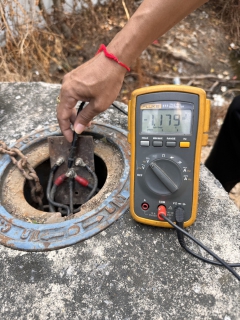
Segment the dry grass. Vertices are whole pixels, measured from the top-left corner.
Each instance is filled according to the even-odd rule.
[[[0,0],[0,29],[5,31],[6,45],[0,48],[0,71],[1,77],[0,81],[33,81],[60,82],[62,77],[54,78],[51,72],[58,68],[63,73],[67,72],[94,55],[96,49],[104,35],[108,33],[107,37],[113,36],[126,23],[127,19],[126,14],[132,13],[134,6],[134,1],[128,1],[127,7],[124,1],[117,3],[110,0],[108,6],[99,6],[98,11],[93,7],[90,0],[75,0],[74,4],[80,1],[83,7],[81,13],[74,11],[70,14],[64,14],[61,0],[54,0],[55,7],[51,14],[47,13],[42,1],[40,0],[36,2],[41,10],[40,11],[35,9],[30,13],[25,10],[17,0],[10,1],[6,0]],[[82,51],[84,53],[84,46],[87,42],[92,40],[92,47],[87,58],[85,54],[76,62],[76,54]],[[36,21],[45,20],[45,28],[36,27]],[[96,39],[96,30],[100,39]],[[9,7],[8,13],[6,10],[7,4]],[[119,16],[124,17],[119,20]]]
[[[107,5],[98,5],[98,7],[93,7],[90,0],[77,0],[73,1],[73,12],[70,14],[64,14],[61,0],[54,0],[54,9],[51,14],[47,13],[42,0],[35,1],[40,11],[33,5],[33,10],[29,13],[22,7],[18,0],[0,0],[0,28],[5,32],[6,38],[6,45],[0,48],[0,71],[1,77],[0,81],[33,81],[60,82],[63,74],[69,71],[94,55],[100,42],[107,42],[121,29],[137,7],[134,0],[124,1],[117,1],[109,0]],[[232,31],[239,36],[240,16],[239,10],[240,6],[240,0],[220,0],[217,7],[227,25],[229,22]],[[46,24],[44,29],[37,27],[35,21],[45,20]],[[76,6],[79,1],[83,7],[81,13],[75,11]],[[7,14],[6,10],[7,5],[9,9]],[[61,71],[60,76],[56,70]]]
[[[214,2],[214,4],[221,17],[225,24],[226,29],[230,32],[233,38],[239,43],[240,33],[240,0],[219,0]]]
[[[59,37],[50,31],[46,30],[36,29],[33,22],[34,14],[31,18],[29,15],[20,4],[17,0],[10,2],[8,0],[9,10],[7,14],[6,9],[6,1],[2,1],[0,4],[0,12],[2,23],[1,29],[5,31],[6,45],[0,49],[0,59],[1,81],[32,81],[34,72],[37,70],[41,71],[43,81],[49,81],[49,75],[48,77],[50,62],[51,60],[58,64],[58,60],[52,52],[58,40],[61,36]]]

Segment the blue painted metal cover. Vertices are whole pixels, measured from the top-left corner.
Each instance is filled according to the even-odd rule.
[[[124,168],[117,187],[97,208],[84,214],[80,217],[71,219],[63,222],[51,224],[37,224],[26,222],[16,218],[9,213],[2,204],[2,199],[0,199],[0,244],[16,249],[30,251],[44,251],[62,248],[86,239],[93,236],[103,230],[110,225],[122,215],[129,207],[129,172],[130,152],[127,140],[127,133],[125,130],[115,127],[98,123],[93,123],[93,125],[88,131],[102,135],[118,147],[121,153],[124,164],[123,167]],[[61,134],[59,130],[58,126],[52,126],[20,139],[10,147],[16,147],[22,151],[39,142],[46,139],[50,136]],[[8,166],[12,165],[10,157],[7,154],[0,157],[0,184],[3,184],[3,175]]]

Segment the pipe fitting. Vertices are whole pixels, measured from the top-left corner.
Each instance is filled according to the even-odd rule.
[[[65,175],[67,176],[65,177],[71,178],[69,179],[75,178],[76,174],[75,170],[72,168],[68,170]]]
[[[75,161],[75,165],[78,166],[84,166],[82,167],[86,166],[86,164],[83,160],[82,158],[77,158]]]
[[[56,163],[59,167],[60,166],[64,163],[64,159],[65,158],[61,157],[57,159]]]

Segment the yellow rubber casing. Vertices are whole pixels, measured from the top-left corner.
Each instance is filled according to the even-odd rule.
[[[135,155],[136,135],[135,131],[136,123],[136,113],[137,97],[141,95],[159,92],[180,92],[198,95],[199,101],[199,108],[198,125],[196,143],[194,165],[193,193],[191,218],[184,223],[184,227],[187,227],[193,224],[196,219],[197,214],[199,183],[199,177],[201,153],[201,147],[207,145],[210,116],[210,101],[206,98],[206,94],[204,90],[196,87],[180,85],[158,85],[138,89],[132,92],[131,99],[128,104],[129,108],[128,117],[128,128],[129,132],[128,137],[128,141],[131,145],[130,192],[130,211],[133,218],[138,222],[160,227],[171,228],[170,224],[164,221],[157,221],[140,217],[135,213],[134,208],[135,169],[135,162],[136,164]]]

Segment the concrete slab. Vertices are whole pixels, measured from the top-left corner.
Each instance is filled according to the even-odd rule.
[[[1,319],[104,319],[131,320],[146,319],[159,320],[178,319],[191,319],[236,320],[240,319],[240,292],[239,283],[226,269],[206,264],[194,258],[181,249],[178,243],[175,231],[162,229],[139,224],[132,220],[128,211],[119,220],[99,234],[85,241],[64,249],[40,253],[18,252],[0,245],[0,266],[1,302],[0,307]],[[219,183],[202,164],[201,169],[198,216],[195,224],[187,230],[227,261],[240,262],[240,243],[239,239],[240,221],[239,212]],[[61,86],[44,83],[0,83],[0,139],[5,141],[8,145],[34,130],[56,123],[55,110],[55,103]],[[99,122],[114,124],[126,129],[127,121],[125,116],[112,108],[97,118]],[[196,248],[193,244],[189,242],[189,247]]]

